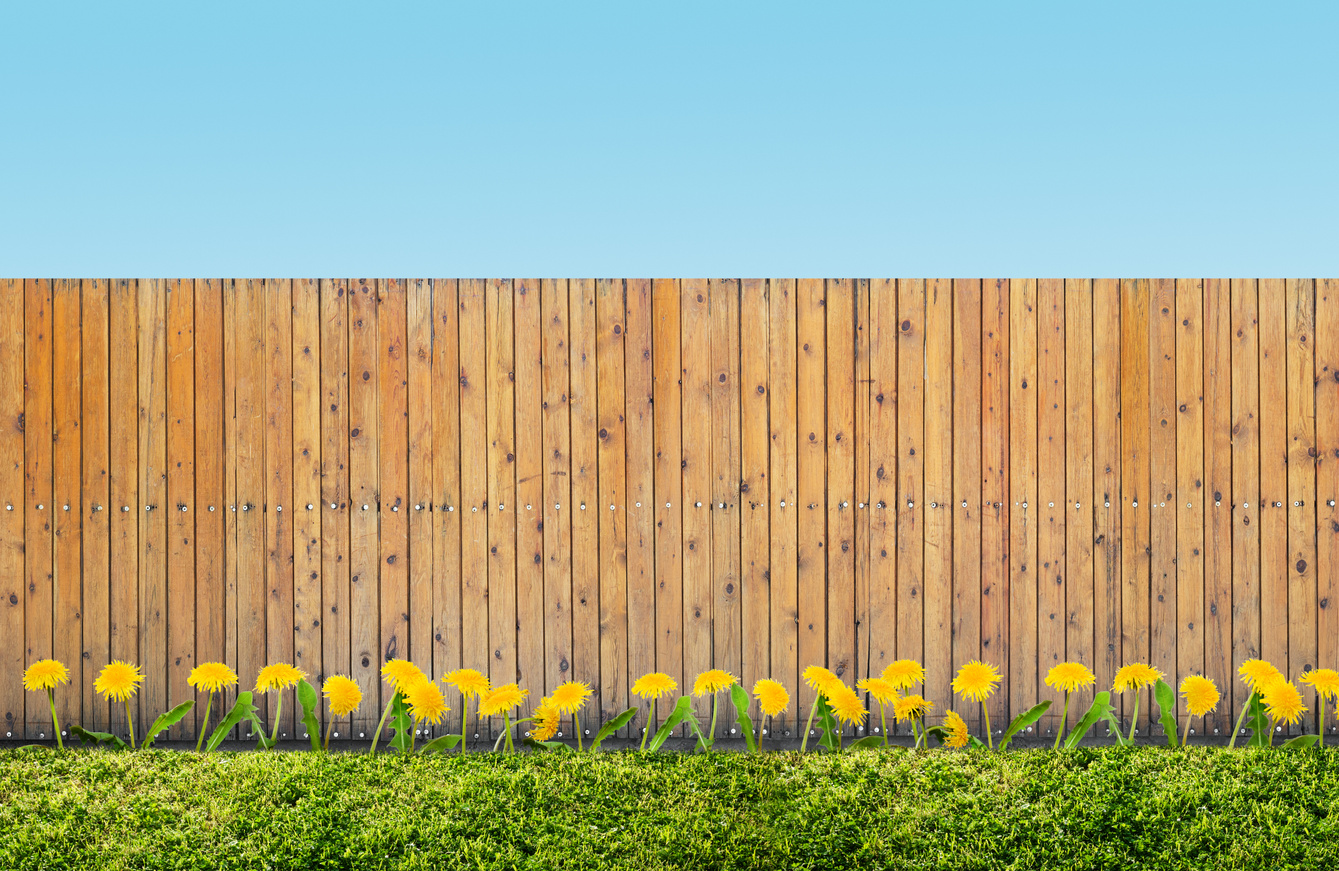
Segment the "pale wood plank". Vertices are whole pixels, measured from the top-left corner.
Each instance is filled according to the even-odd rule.
[[[1067,401],[1065,348],[1066,336],[1065,292],[1063,279],[1039,279],[1037,283],[1037,497],[1035,514],[1038,554],[1036,563],[1038,644],[1038,681],[1055,665],[1070,658],[1066,643],[1066,609],[1069,587],[1066,553],[1066,522],[1072,513],[1066,506]],[[1071,705],[1069,724],[1075,723],[1083,713],[1081,705]],[[1048,714],[1042,724],[1053,729],[1059,724],[1059,717]]]
[[[150,720],[169,707],[167,618],[168,608],[166,583],[167,561],[167,515],[169,508],[167,497],[166,408],[166,281],[152,279],[139,283],[139,492],[143,505],[138,506],[141,554],[139,564],[139,655],[146,679],[139,693],[145,720]]]
[[[309,681],[318,689],[324,672],[323,653],[322,518],[325,512],[322,508],[321,361],[321,318],[318,279],[294,279],[292,285],[292,334],[291,351],[292,381],[291,506],[293,529],[293,592],[294,664],[308,674]],[[295,715],[293,739],[308,740],[307,730],[301,723],[300,707],[294,693],[285,699],[285,708],[292,704]],[[317,714],[318,724],[323,720],[323,704]]]
[[[921,500],[925,507],[923,533],[925,666],[927,698],[936,700],[937,708],[932,711],[926,722],[937,723],[951,707],[953,667],[953,556],[952,552],[953,442],[953,296],[951,279],[935,279],[926,281],[924,412],[924,487]]]
[[[573,653],[571,677],[595,687],[600,687],[599,607],[599,498],[598,463],[596,319],[595,282],[590,279],[573,279],[569,284],[571,459],[571,497]],[[588,705],[585,724],[592,723],[598,709]],[[570,510],[565,502],[563,510]]]
[[[629,686],[641,675],[655,669],[656,613],[654,526],[654,441],[652,335],[652,288],[650,279],[630,279],[625,286],[625,400],[626,494],[624,508],[626,527],[628,638],[628,662],[626,680]],[[647,724],[645,713],[634,720],[626,734],[639,737]],[[627,704],[636,704],[635,699],[625,695]]]
[[[1009,405],[1010,503],[1009,592],[1009,676],[1011,713],[1024,711],[1039,702],[1040,684],[1038,653],[1038,551],[1041,510],[1038,505],[1038,456],[1037,447],[1038,393],[1037,285],[1035,278],[1010,281],[1010,392]],[[1041,735],[1053,734],[1056,722],[1047,717],[1035,727]],[[1046,696],[1052,696],[1051,688],[1045,688]]]
[[[1318,610],[1316,474],[1317,470],[1315,348],[1315,283],[1309,279],[1288,279],[1285,285],[1286,315],[1287,418],[1286,467],[1287,481],[1286,504],[1288,531],[1288,552],[1286,574],[1288,581],[1287,621],[1288,655],[1292,675],[1299,678],[1305,671],[1319,667],[1317,627]],[[1316,733],[1318,706],[1310,703],[1301,721],[1291,732]]]
[[[381,360],[379,349],[377,286],[376,279],[359,279],[350,281],[348,308],[348,421],[350,632],[351,677],[358,682],[363,694],[362,704],[352,717],[350,738],[370,738],[386,701],[382,696],[380,633],[378,512],[379,498],[379,437],[380,415],[378,404],[379,367]],[[487,648],[480,647],[481,659]]]
[[[1259,330],[1256,280],[1233,279],[1231,283],[1232,489],[1233,524],[1232,547],[1232,676],[1235,677],[1242,661],[1261,656],[1260,613],[1261,604],[1260,573],[1260,497]],[[1230,712],[1239,710],[1249,694],[1240,681],[1233,679],[1231,692],[1224,690],[1224,701],[1231,697]]]
[[[1289,590],[1287,488],[1288,484],[1287,459],[1288,411],[1287,398],[1287,337],[1285,285],[1283,279],[1262,279],[1258,281],[1260,450],[1260,608],[1261,654],[1285,674],[1294,677],[1301,664],[1290,663],[1288,646]]]
[[[826,286],[826,344],[827,350],[826,395],[827,486],[822,505],[827,521],[827,666],[849,684],[854,685],[862,673],[856,666],[854,517],[857,510],[855,495],[854,409],[856,392],[855,363],[855,298],[853,282],[848,279],[828,279]]]
[[[1233,560],[1231,303],[1228,282],[1220,279],[1205,279],[1203,287],[1203,413],[1205,486],[1201,496],[1205,509],[1205,592],[1204,611],[1205,673],[1223,692],[1223,701],[1203,725],[1208,734],[1227,735],[1235,720],[1235,713],[1230,703],[1232,692],[1228,687],[1237,680],[1232,668],[1232,642]]]
[[[1150,353],[1150,283],[1146,280],[1123,279],[1121,283],[1121,394],[1120,407],[1122,462],[1121,522],[1122,526],[1122,622],[1121,663],[1149,662],[1151,653],[1149,641],[1150,539],[1151,492],[1149,371]],[[1151,691],[1141,692],[1136,735],[1147,735],[1150,718]],[[1132,710],[1134,693],[1125,693],[1123,699],[1127,713]]]
[[[195,597],[194,630],[196,663],[225,661],[227,653],[226,620],[236,607],[235,592],[229,609],[226,573],[226,551],[234,549],[225,546],[225,518],[230,517],[225,489],[225,469],[229,467],[225,453],[225,351],[223,282],[216,279],[195,280],[194,345],[194,407],[193,432],[195,485],[190,515],[194,535],[195,557]],[[204,711],[193,711],[191,734],[198,734]]]
[[[953,571],[953,661],[955,672],[965,664],[982,656],[982,442],[982,282],[978,279],[955,279],[953,283],[953,488],[952,549]],[[963,716],[972,732],[984,739],[980,706],[955,698],[954,707]],[[872,560],[877,560],[878,551],[872,550]]]
[[[113,659],[140,663],[138,629],[138,525],[142,505],[139,494],[137,419],[138,407],[137,351],[138,347],[138,290],[137,281],[122,279],[111,282],[109,305],[109,358],[108,393],[109,415],[110,557],[109,588],[111,600],[109,631],[110,654]],[[136,735],[142,734],[142,701],[138,694],[131,702],[131,713],[136,722]],[[128,739],[125,723],[119,723],[116,732]]]
[[[349,414],[350,387],[349,370],[349,284],[347,280],[322,279],[319,288],[321,392],[321,499],[322,679],[337,674],[351,676],[350,525],[349,482],[350,467]],[[352,716],[336,718],[330,731],[345,740],[350,736]],[[330,715],[323,705],[322,728],[330,724]]]
[[[1007,278],[982,281],[981,398],[982,459],[981,464],[981,651],[983,660],[996,665],[1002,676],[1001,686],[988,703],[993,728],[1000,734],[1011,710],[1009,595],[1010,518],[1011,514],[1009,429],[1010,423],[1010,287]]]
[[[458,508],[461,526],[462,666],[489,674],[492,658],[489,645],[488,512],[488,428],[485,281],[461,278],[458,282],[458,348],[459,358],[461,499]],[[477,729],[467,730],[467,734],[489,739],[488,723],[480,723]]]
[[[1204,597],[1205,589],[1204,484],[1203,349],[1203,281],[1196,279],[1181,279],[1175,285],[1176,423],[1176,509],[1175,610],[1176,680],[1188,675],[1204,673]],[[1179,727],[1183,731],[1189,715],[1178,697]],[[1191,725],[1203,734],[1203,722]]]
[[[599,636],[600,680],[596,695],[600,721],[610,720],[625,709],[628,681],[627,516],[625,398],[625,290],[623,280],[603,279],[596,280],[596,344],[599,501],[593,508],[599,512]],[[594,723],[582,729],[598,727]]]
[[[70,680],[54,697],[63,732],[69,737],[69,725],[82,720],[83,682],[82,524],[81,475],[82,454],[81,421],[81,285],[78,279],[59,279],[52,281],[52,451],[53,491],[48,513],[52,524],[53,541],[52,614],[52,649],[54,657],[70,668]]]
[[[24,554],[24,534],[25,500],[19,499],[25,488],[25,356],[24,283],[22,279],[0,278],[0,499],[4,504],[0,516],[0,635],[9,641],[0,646],[0,713],[3,717],[2,730],[6,739],[24,738],[25,691],[21,681],[26,662],[25,610],[27,602]]]
[[[544,563],[543,508],[543,432],[541,338],[541,284],[539,280],[515,279],[514,290],[516,496],[516,561],[518,664],[520,684],[531,691],[533,698],[527,700],[526,710],[539,703],[545,679]]]
[[[770,518],[770,675],[785,686],[792,700],[791,707],[783,717],[775,718],[771,728],[787,738],[797,731],[794,720],[799,700],[798,621],[797,506],[796,355],[796,288],[794,279],[770,279],[768,293],[769,336],[770,460],[769,470]]]
[[[796,370],[797,478],[796,510],[798,514],[797,578],[798,594],[798,666],[801,672],[810,665],[832,666],[826,659],[826,535],[825,522],[826,474],[824,424],[826,393],[825,287],[822,279],[799,279],[796,288],[797,337]],[[795,704],[795,716],[800,723],[806,721],[815,700],[814,690],[802,683]],[[689,337],[685,334],[685,349],[689,348]]]
[[[1065,487],[1064,521],[1065,549],[1065,644],[1067,657],[1099,669],[1099,659],[1096,651],[1094,547],[1097,535],[1094,496],[1094,469],[1093,284],[1090,279],[1067,279],[1064,284],[1064,315],[1063,382]],[[1111,680],[1099,681],[1098,688],[1109,688]],[[1098,733],[1109,731],[1102,726]]]
[[[194,691],[186,681],[195,664],[196,570],[195,514],[200,510],[195,500],[194,460],[195,456],[195,391],[194,280],[173,279],[167,283],[166,315],[167,319],[166,345],[167,411],[166,428],[167,476],[166,503],[162,506],[167,533],[168,706],[174,706],[193,697]],[[174,740],[191,739],[197,736],[192,717],[190,724],[185,720],[169,729],[167,737]]]
[[[292,663],[294,658],[293,497],[292,342],[292,279],[270,279],[265,281],[264,375],[265,379],[264,463],[265,475],[263,495],[266,599],[265,610],[266,638],[265,663]],[[284,739],[293,735],[296,704],[295,691],[290,690],[279,720],[279,738]],[[265,704],[258,703],[267,729],[273,730],[279,693],[265,693]],[[241,674],[241,687],[254,686],[254,674]]]
[[[544,279],[541,288],[542,393],[543,397],[543,509],[545,665],[543,683],[532,691],[549,693],[572,676],[573,645],[572,522],[572,475],[569,322],[569,284],[567,280]]]
[[[1122,662],[1123,601],[1122,596],[1122,530],[1121,361],[1122,332],[1120,286],[1117,279],[1094,279],[1093,284],[1092,341],[1093,345],[1093,386],[1092,419],[1094,484],[1091,497],[1094,515],[1094,670],[1099,686],[1110,687]],[[1123,710],[1123,700],[1113,699],[1118,714]]]

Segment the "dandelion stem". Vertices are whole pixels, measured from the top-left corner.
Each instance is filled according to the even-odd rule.
[[[133,721],[130,714],[129,697],[124,700],[129,732],[131,749],[135,749],[135,741],[133,727]]]
[[[205,735],[206,734],[212,707],[212,701],[213,691],[211,690],[208,697],[203,721],[200,732],[197,739],[196,752],[199,752]]]
[[[981,702],[985,721],[986,730],[988,741],[988,748],[993,750],[993,736],[990,724],[988,707],[984,698]]]
[[[466,751],[466,737],[468,717],[468,696],[462,689],[462,727],[459,746],[462,756]]]
[[[880,702],[881,727],[885,746],[888,746],[888,732],[886,724],[886,716],[884,703]]]
[[[1229,750],[1233,749],[1237,738],[1240,733],[1242,723],[1251,704],[1256,694],[1254,689],[1243,706],[1240,714],[1233,731],[1228,747]]]
[[[709,752],[712,748],[716,735],[715,730],[716,726],[719,701],[719,693],[713,694],[712,718],[709,733],[710,743],[703,742],[703,748]]]
[[[513,742],[512,741],[510,717],[508,711],[504,711],[504,725],[506,741],[506,752],[514,752]]]
[[[574,728],[578,742],[578,750],[581,751],[584,749],[583,745],[581,729],[579,723],[579,711],[573,710]]]
[[[1189,716],[1188,715],[1185,728],[1183,732],[1181,744],[1183,749],[1187,744],[1188,734],[1193,717]]]
[[[1065,727],[1067,720],[1067,712],[1070,695],[1070,692],[1066,691],[1061,720],[1057,732],[1053,750],[1058,749],[1062,737],[1064,733]]]
[[[1318,728],[1318,747],[1324,747],[1324,727],[1326,695],[1320,693],[1319,700],[1319,718],[1317,722]]]
[[[324,740],[323,750],[327,753],[335,720],[332,716],[328,723]]]
[[[266,747],[267,750],[272,748],[276,743],[279,732],[280,716],[282,708],[283,692],[280,690],[277,701],[273,730],[269,743]]]
[[[646,725],[643,729],[643,738],[640,749],[644,752],[649,734],[650,725],[655,721],[656,704],[656,700],[653,699],[651,712],[651,716],[648,720]]]
[[[63,750],[63,741],[61,737],[60,729],[54,703],[54,689],[47,688],[49,704],[53,720],[53,725],[59,749]]]
[[[1141,692],[1136,688],[1130,732],[1127,740],[1132,743],[1138,719],[1139,704]]]
[[[801,749],[801,753],[805,752],[807,745],[807,740],[810,734],[813,720],[818,706],[818,697],[816,696],[815,702],[811,707],[810,714],[804,732]]]
[[[395,699],[395,694],[398,694],[398,689],[388,703],[383,713],[383,715],[374,734],[369,755],[375,755],[376,749],[384,724],[390,713]]]

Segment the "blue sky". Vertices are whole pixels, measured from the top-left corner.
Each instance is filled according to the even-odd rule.
[[[0,275],[722,275],[1339,275],[1339,3],[1144,2],[614,3],[249,3],[7,3],[0,15]]]

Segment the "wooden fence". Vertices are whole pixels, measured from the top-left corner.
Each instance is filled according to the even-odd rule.
[[[112,657],[142,663],[148,676],[135,706],[140,723],[191,695],[186,676],[198,661],[226,660],[249,686],[263,663],[292,660],[313,675],[352,674],[366,700],[340,737],[371,735],[385,697],[377,671],[387,657],[409,657],[437,675],[467,665],[530,688],[533,700],[567,678],[590,681],[605,718],[628,705],[631,679],[657,669],[687,685],[708,666],[782,681],[799,702],[768,730],[797,736],[812,699],[799,670],[824,662],[852,683],[902,656],[923,661],[936,715],[948,709],[953,671],[974,657],[998,663],[1005,681],[990,703],[993,723],[1053,693],[1041,683],[1048,667],[1067,658],[1090,663],[1104,689],[1122,662],[1149,661],[1170,675],[1209,674],[1226,700],[1199,728],[1226,734],[1243,696],[1235,665],[1262,655],[1295,677],[1313,665],[1339,666],[1339,610],[1332,606],[1339,543],[1339,280],[458,280],[0,280],[0,700],[5,738],[49,733],[46,700],[20,686],[24,664],[52,655],[72,666],[72,682],[56,694],[61,722],[114,728],[124,716],[93,693],[95,674]],[[291,698],[283,707],[283,732],[301,738]],[[174,736],[193,737],[201,706]],[[956,704],[975,728],[978,711]]]

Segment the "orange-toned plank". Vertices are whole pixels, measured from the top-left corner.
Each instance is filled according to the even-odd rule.
[[[194,408],[193,433],[195,486],[190,511],[195,547],[195,591],[194,634],[196,663],[225,661],[226,653],[225,621],[229,612],[225,573],[226,550],[225,527],[230,502],[225,496],[225,376],[224,296],[221,280],[195,280],[194,340]],[[200,727],[203,717],[203,708],[194,714],[190,734]]]
[[[855,365],[854,462],[855,467],[854,500],[855,593],[856,670],[854,677],[858,679],[868,676],[870,646],[869,624],[870,548],[871,515],[870,500],[872,470],[870,463],[871,372],[870,335],[870,279],[858,279],[854,283],[856,297],[855,310]],[[870,730],[869,722],[857,730],[858,734]]]
[[[1204,625],[1204,673],[1222,689],[1237,681],[1232,666],[1232,410],[1231,315],[1229,282],[1219,279],[1205,279],[1203,286],[1203,459],[1205,475],[1201,498],[1204,504],[1204,560],[1205,592],[1203,621]],[[1227,735],[1235,720],[1235,713],[1230,704],[1231,690],[1224,690],[1224,700],[1203,725],[1207,734]]]
[[[1175,513],[1176,518],[1175,609],[1176,679],[1204,672],[1204,507],[1203,346],[1203,284],[1200,279],[1176,281],[1174,301],[1176,372],[1176,472]],[[1183,729],[1189,715],[1182,706],[1179,722]],[[1168,513],[1160,518],[1164,522],[1173,514],[1170,499]],[[1191,726],[1202,734],[1204,724],[1196,723]]]
[[[1289,279],[1286,283],[1287,445],[1286,449],[1288,545],[1287,573],[1288,583],[1288,656],[1293,675],[1322,666],[1317,657],[1317,531],[1316,484],[1317,458],[1315,391],[1315,283],[1309,279]],[[1311,705],[1298,727],[1304,733],[1315,733],[1317,708]]]
[[[1288,654],[1289,592],[1287,486],[1287,439],[1288,431],[1287,378],[1287,338],[1285,285],[1283,279],[1262,279],[1258,281],[1260,449],[1260,623],[1262,656],[1290,676],[1300,672],[1301,663],[1291,664]]]
[[[378,283],[377,335],[379,339],[377,376],[379,485],[378,492],[380,507],[380,650],[379,665],[393,658],[410,657],[409,572],[409,514],[412,510],[408,492],[408,421],[407,298],[404,280],[382,278]]]
[[[224,493],[218,510],[224,513],[223,527],[224,643],[223,661],[236,672],[239,658],[239,559],[238,516],[236,509],[238,502],[239,447],[238,402],[239,346],[238,287],[245,282],[225,278],[222,282],[223,308],[223,437]],[[201,710],[196,722],[202,722],[205,711]]]
[[[461,278],[458,282],[461,500],[456,512],[461,516],[462,665],[488,674],[492,658],[489,645],[488,528],[488,428],[485,281]],[[486,725],[482,725],[479,734],[487,738]]]
[[[655,580],[656,670],[668,675],[683,688],[683,564],[681,438],[680,292],[678,280],[657,278],[652,285],[652,365],[654,420]],[[658,718],[663,719],[670,709],[668,702],[655,708]],[[658,720],[648,720],[648,728],[659,728]]]
[[[1176,531],[1176,354],[1175,285],[1172,279],[1158,279],[1150,282],[1149,313],[1149,493],[1148,506],[1149,528],[1149,656],[1154,667],[1169,675],[1177,674],[1176,649],[1177,622]],[[1162,737],[1159,724],[1153,728]]]
[[[896,522],[897,558],[897,656],[923,662],[924,650],[923,550],[924,516],[928,510],[923,490],[924,451],[925,284],[923,279],[898,279],[898,371],[897,411],[898,417]]]
[[[1119,281],[1115,279],[1095,279],[1093,283],[1092,329],[1093,369],[1092,385],[1093,487],[1092,491],[1094,580],[1093,585],[1094,669],[1099,687],[1109,687],[1122,663],[1122,551],[1121,346],[1121,306]],[[1122,706],[1116,705],[1118,716]]]
[[[83,617],[82,588],[82,502],[80,493],[82,441],[80,430],[81,402],[81,287],[78,279],[58,279],[52,285],[52,373],[53,389],[52,412],[52,446],[53,494],[49,512],[53,526],[53,656],[70,667],[70,679],[63,692],[56,694],[56,709],[67,737],[70,724],[82,721],[83,682],[82,653]]]
[[[758,679],[770,677],[770,642],[769,549],[768,412],[769,306],[767,282],[762,279],[745,279],[741,285],[739,346],[741,357],[739,386],[741,459],[742,469],[739,504],[741,523],[741,600],[743,607],[743,682],[750,690]]]
[[[462,666],[461,569],[461,501],[459,313],[456,279],[434,279],[432,289],[432,458],[432,532],[433,670],[439,677]],[[462,713],[454,703],[446,722],[458,724]]]
[[[140,659],[146,678],[140,692],[144,718],[150,721],[169,707],[167,622],[169,605],[166,586],[167,554],[168,475],[166,443],[167,417],[166,314],[167,282],[149,279],[139,283],[139,430],[140,516],[139,609]]]
[[[364,697],[350,724],[350,738],[371,737],[383,706],[381,674],[378,523],[380,410],[378,406],[379,350],[377,281],[373,278],[350,281],[348,307],[348,424],[350,631],[351,677],[359,683]],[[480,647],[480,659],[486,655],[486,647]]]
[[[769,329],[770,463],[769,467],[770,521],[770,675],[785,686],[792,700],[791,708],[771,725],[785,737],[795,733],[794,720],[798,698],[797,526],[796,407],[796,291],[794,279],[772,279],[769,283]]]
[[[683,648],[684,688],[690,689],[696,675],[712,667],[712,535],[710,503],[712,495],[710,321],[707,280],[685,279],[681,284],[682,416],[683,558]],[[694,708],[699,720],[710,712],[705,698],[695,700]]]
[[[800,671],[811,665],[831,665],[826,659],[826,556],[825,505],[826,501],[825,424],[826,385],[825,288],[823,279],[799,279],[796,289],[797,338],[796,391],[797,457],[797,496],[795,508],[798,514],[798,661]],[[814,691],[802,683],[794,713],[801,723],[805,721],[815,700]],[[689,349],[691,339],[685,330],[685,350]]]
[[[186,682],[196,663],[194,623],[196,613],[196,600],[194,515],[200,508],[195,503],[194,481],[195,393],[194,280],[176,279],[167,283],[166,375],[167,379],[167,499],[163,507],[167,531],[168,706],[174,706],[193,697],[193,690]],[[197,730],[184,720],[168,731],[171,739],[194,738]]]
[[[596,687],[600,686],[599,609],[599,567],[598,462],[596,325],[595,282],[590,279],[572,279],[569,284],[568,308],[570,356],[571,474],[571,504],[563,503],[562,511],[571,510],[573,657],[570,677]],[[587,723],[595,712],[594,706],[587,706]]]
[[[625,708],[628,679],[627,575],[625,390],[624,289],[623,280],[601,279],[596,281],[596,327],[599,502],[593,508],[599,512],[599,542],[600,682],[596,696],[601,721],[611,719]]]
[[[51,511],[53,477],[52,412],[52,342],[53,318],[50,281],[27,279],[24,285],[24,405],[22,430],[25,436],[24,459],[24,538],[25,618],[24,667],[37,660],[52,657],[52,607],[53,548]],[[28,706],[24,738],[51,737],[51,725],[44,725],[45,708],[35,703]]]
[[[848,279],[829,279],[826,285],[826,326],[827,372],[826,389],[827,491],[819,509],[827,518],[827,666],[850,685],[862,676],[855,662],[855,583],[854,536],[855,495],[854,412],[856,390],[855,375],[855,298],[853,282]]]
[[[711,504],[713,609],[712,626],[712,666],[740,675],[742,641],[741,605],[739,592],[740,524],[738,489],[740,478],[739,411],[737,388],[739,380],[739,284],[735,279],[710,281],[710,294],[712,394],[711,426],[712,470],[712,500]]]
[[[641,675],[655,670],[656,610],[654,527],[654,442],[652,332],[652,287],[649,279],[627,279],[625,293],[625,315],[626,495],[625,501],[627,570],[628,640],[628,667],[626,678],[629,684]],[[647,711],[632,722],[630,734],[639,737],[647,723]]]
[[[516,488],[516,552],[518,651],[519,682],[536,697],[530,702],[537,703],[545,682],[544,655],[545,651],[543,529],[543,410],[541,322],[541,281],[516,279],[514,290],[515,354]]]
[[[109,372],[108,376],[110,501],[108,506],[110,534],[109,592],[111,597],[109,635],[111,659],[140,663],[138,628],[138,526],[142,505],[139,494],[137,423],[138,403],[137,353],[138,341],[138,291],[136,281],[123,279],[111,282],[109,305]],[[144,716],[138,695],[131,702],[131,712],[136,720],[136,735],[144,734],[140,728]],[[127,739],[126,723],[117,723],[115,730]]]
[[[533,693],[550,693],[560,684],[572,676],[573,638],[572,603],[572,475],[569,340],[569,284],[567,280],[545,279],[541,287],[541,321],[543,454],[542,477],[544,577],[544,680],[532,688]]]
[[[897,285],[894,279],[872,279],[870,291],[870,337],[871,403],[869,437],[871,478],[870,489],[870,574],[868,594],[868,632],[870,649],[866,673],[878,676],[897,656],[896,642],[897,628],[897,454],[898,356]]]
[[[1012,712],[1023,712],[1039,701],[1038,620],[1038,546],[1042,512],[1038,504],[1038,457],[1037,448],[1038,392],[1037,286],[1035,279],[1017,279],[1010,281],[1010,448],[1010,525],[1009,576],[1010,702]],[[1051,735],[1056,723],[1049,714],[1036,728],[1041,735]]]
[[[1066,643],[1066,607],[1069,588],[1066,553],[1066,522],[1071,514],[1066,505],[1066,450],[1067,438],[1066,361],[1065,356],[1066,326],[1064,281],[1060,279],[1042,279],[1037,281],[1037,496],[1035,513],[1038,554],[1036,562],[1038,646],[1038,681],[1054,665],[1069,658]],[[1058,718],[1049,716],[1043,725],[1057,726]],[[1072,710],[1073,724],[1083,712]]]
[[[992,724],[997,734],[1004,730],[1011,707],[1010,690],[1009,562],[1010,546],[1009,518],[1011,514],[1009,433],[1010,372],[1009,368],[1010,288],[1007,278],[982,281],[981,348],[981,433],[982,449],[981,472],[981,654],[984,661],[994,664],[1003,676],[999,689],[988,702]]]
[[[24,488],[24,386],[25,362],[24,287],[21,279],[0,279],[0,499],[4,504],[0,514],[0,635],[8,641],[0,647],[0,730],[6,739],[23,738],[25,694],[21,679],[25,666],[25,636],[24,502],[19,496]]]
[[[982,292],[980,279],[955,279],[953,285],[953,449],[952,544],[953,574],[953,663],[955,671],[968,662],[981,657],[982,575],[981,518],[982,514]],[[973,734],[985,738],[979,705],[962,704],[955,699],[954,706],[967,722]],[[871,559],[876,562],[880,552],[872,549]],[[880,368],[876,362],[872,372],[877,379]]]
[[[1259,330],[1256,280],[1233,279],[1231,283],[1232,489],[1233,524],[1232,547],[1232,677],[1236,675],[1242,661],[1261,656],[1260,612],[1261,604],[1260,575],[1260,507],[1261,500],[1260,479]],[[1224,693],[1224,702],[1231,698],[1230,712],[1238,711],[1248,695],[1238,680],[1231,680],[1232,690]]]
[[[924,628],[924,658],[927,698],[946,700],[929,719],[937,722],[950,707],[953,642],[952,476],[953,470],[953,296],[951,279],[933,279],[926,282],[924,413],[924,489],[920,500],[923,504]]]
[[[1062,420],[1065,470],[1063,527],[1065,570],[1064,601],[1066,658],[1098,668],[1095,652],[1094,547],[1095,537],[1093,423],[1093,287],[1090,279],[1070,280],[1064,283],[1063,391],[1059,396],[1064,416]],[[1106,688],[1111,684],[1099,682],[1098,687]],[[1050,402],[1043,405],[1049,414]]]
[[[1122,663],[1149,662],[1150,521],[1152,500],[1150,454],[1151,442],[1149,388],[1150,334],[1150,286],[1148,280],[1126,280],[1121,283],[1121,397],[1122,493],[1121,502],[1122,542]],[[1142,691],[1137,734],[1146,735],[1150,716],[1150,691]],[[1125,694],[1126,712],[1131,710],[1133,694]]]
[[[335,674],[350,675],[352,667],[350,649],[351,625],[350,579],[349,428],[349,285],[347,280],[323,279],[319,286],[321,409],[321,489],[322,679]],[[347,740],[351,725],[350,716],[335,719],[332,730]],[[328,710],[319,719],[324,728],[329,722]]]
[[[1316,391],[1315,395],[1317,459],[1316,501],[1317,511],[1317,660],[1323,667],[1339,661],[1339,591],[1339,279],[1317,279],[1315,288],[1316,306],[1315,343]],[[1336,732],[1335,721],[1325,724],[1327,735]]]
[[[292,337],[292,281],[287,279],[265,281],[265,346],[264,350],[265,404],[265,476],[264,497],[266,572],[266,664],[278,662],[292,663],[294,652],[293,504]],[[295,721],[294,712],[297,707],[295,693],[291,689],[279,723],[280,738],[291,737]],[[265,705],[259,705],[267,728],[274,729],[278,693],[267,693]],[[243,688],[255,679],[251,674],[241,676]]]
[[[486,327],[487,430],[488,514],[488,609],[490,678],[495,685],[511,682],[517,678],[516,582],[516,506],[514,402],[513,285],[511,280],[488,279],[485,293]]]
[[[109,709],[107,701],[94,690],[94,683],[101,668],[110,661],[109,524],[108,386],[109,290],[107,280],[87,279],[82,282],[81,317],[81,401],[80,424],[82,459],[81,498],[83,526],[82,547],[82,597],[83,631],[82,666],[84,727],[104,731],[124,718],[124,710]],[[113,722],[108,715],[118,715]]]
[[[292,287],[292,476],[294,665],[306,671],[313,686],[317,685],[323,672],[322,651],[322,613],[321,446],[321,383],[319,282],[313,279],[294,279]],[[308,736],[298,717],[292,737],[305,741]],[[295,718],[299,710],[295,696],[285,701],[294,704]],[[200,309],[197,298],[197,324]]]
[[[407,304],[406,354],[408,370],[407,384],[408,438],[408,565],[409,587],[408,610],[410,617],[408,651],[410,659],[431,675],[440,676],[434,669],[433,546],[433,520],[431,511],[434,494],[432,481],[435,444],[433,422],[432,367],[432,283],[430,279],[411,279],[406,282]]]

